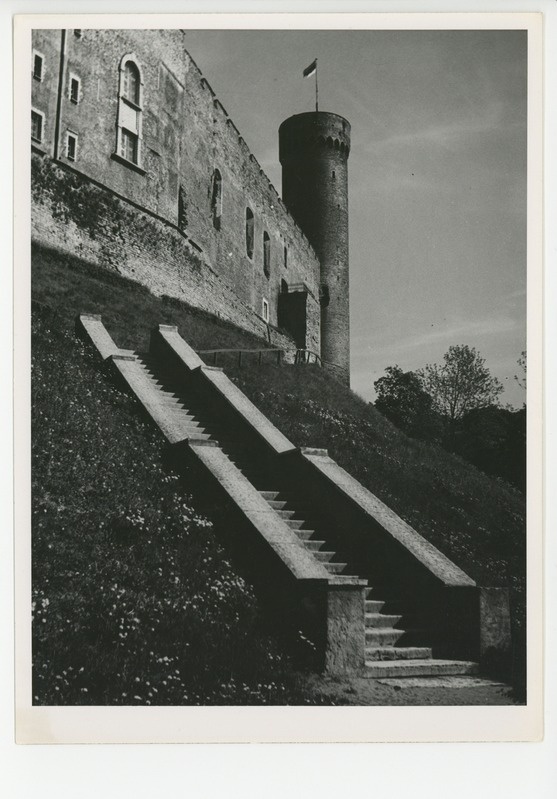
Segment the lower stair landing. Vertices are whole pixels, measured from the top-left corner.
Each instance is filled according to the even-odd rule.
[[[366,661],[364,676],[373,679],[389,677],[422,677],[474,675],[478,673],[478,666],[477,662],[450,660],[445,660],[429,658],[411,659],[404,655],[404,659],[385,661]]]

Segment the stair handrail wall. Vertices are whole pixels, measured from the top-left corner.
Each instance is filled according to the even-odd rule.
[[[372,578],[377,572],[377,555],[381,554],[382,566],[388,576],[410,599],[418,597],[420,606],[416,614],[419,623],[433,623],[440,634],[436,650],[439,656],[507,660],[511,649],[507,588],[479,588],[473,580],[446,556],[370,492],[349,475],[323,450],[295,447],[245,396],[220,369],[215,371],[201,362],[197,368],[208,398],[216,387],[237,424],[249,430],[270,457],[278,455],[283,460],[283,474],[295,484],[303,485],[309,496],[337,522],[337,527],[343,530],[343,539],[338,542],[348,553],[352,561],[365,566]],[[160,325],[152,334],[152,345],[163,357],[175,359],[177,345],[181,349],[180,362],[188,347],[190,367],[192,350],[176,330]],[[276,440],[280,440],[283,446],[276,446]]]
[[[76,332],[99,356],[109,375],[134,395],[144,413],[157,424],[172,447],[171,452],[178,461],[187,459],[188,465],[201,470],[204,478],[217,487],[240,523],[244,534],[241,547],[257,569],[256,579],[262,592],[274,606],[276,621],[290,632],[303,630],[317,648],[311,656],[313,664],[332,673],[360,672],[364,666],[364,580],[354,580],[348,584],[336,579],[306,550],[290,528],[286,525],[245,477],[232,464],[216,442],[194,437],[190,438],[166,419],[158,389],[149,384],[136,353],[118,347],[102,323],[102,316],[95,314],[81,314],[76,321]],[[165,346],[165,337],[172,339],[177,328],[162,325],[154,337],[154,354],[160,356],[160,346],[177,356],[181,377],[198,389],[202,385],[222,409],[222,370],[205,366],[196,354],[181,338],[173,341],[174,348]],[[264,421],[260,442],[277,454],[292,451],[293,445],[230,383],[225,392],[232,405],[238,404],[252,425]]]

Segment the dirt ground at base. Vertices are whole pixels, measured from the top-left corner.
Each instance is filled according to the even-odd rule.
[[[304,679],[305,685],[329,697],[334,705],[365,706],[399,706],[403,705],[426,706],[469,706],[522,705],[524,702],[513,697],[511,687],[503,683],[471,677],[451,678],[427,678],[371,679],[362,677],[338,678],[331,676],[313,675]]]

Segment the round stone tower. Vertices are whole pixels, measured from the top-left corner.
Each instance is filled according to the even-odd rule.
[[[307,112],[290,117],[279,128],[279,155],[282,168],[282,194],[284,202],[316,251],[321,263],[321,356],[326,365],[349,384],[350,365],[349,336],[348,182],[348,157],[350,149],[350,123],[341,116],[326,112]]]

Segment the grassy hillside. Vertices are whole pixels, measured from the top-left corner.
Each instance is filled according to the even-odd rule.
[[[190,487],[162,469],[159,438],[137,418],[130,400],[109,384],[73,337],[73,320],[79,311],[99,312],[119,345],[136,348],[147,345],[150,329],[159,322],[177,324],[182,335],[196,348],[266,346],[263,342],[219,320],[174,301],[154,297],[144,288],[73,259],[38,249],[33,254],[33,296],[43,309],[36,314],[34,347],[35,461],[34,471],[37,653],[46,652],[46,664],[37,661],[37,674],[44,670],[50,678],[36,684],[40,702],[48,702],[53,669],[68,681],[68,666],[58,657],[76,636],[83,663],[72,665],[73,671],[95,667],[95,689],[76,681],[74,689],[64,683],[67,702],[89,701],[93,690],[97,701],[129,701],[130,669],[137,660],[143,670],[163,664],[158,678],[171,703],[182,693],[182,702],[238,701],[264,686],[261,701],[287,701],[287,696],[309,698],[291,681],[288,661],[268,629],[255,597],[231,566],[219,542],[226,539],[216,513],[211,525],[199,516]],[[524,606],[524,500],[518,492],[437,447],[407,438],[369,405],[315,366],[226,368],[231,377],[295,444],[327,447],[333,457],[481,584],[511,586],[515,640],[515,676],[518,682],[523,674]],[[168,677],[168,659],[179,658],[180,686]],[[120,680],[126,698],[117,699],[111,687]],[[214,641],[201,623],[206,606]],[[102,659],[94,654],[105,635]],[[189,641],[194,658],[183,659]],[[195,572],[200,584],[185,578]],[[185,520],[187,535],[177,533]],[[215,583],[206,578],[213,567]],[[217,603],[221,584],[226,590]],[[308,701],[322,701],[313,693]]]
[[[305,693],[298,686],[283,645],[276,638],[253,592],[232,563],[222,544],[234,534],[219,507],[213,507],[210,519],[201,513],[187,473],[182,477],[163,466],[164,443],[157,430],[141,420],[132,398],[118,390],[99,368],[99,364],[58,315],[44,308],[35,308],[32,331],[33,421],[33,529],[32,552],[33,598],[33,697],[36,704],[273,704],[321,702],[319,690]]]
[[[263,348],[269,346],[266,342],[244,331],[225,321],[169,297],[155,297],[148,289],[133,281],[84,261],[43,248],[34,247],[32,251],[32,293],[33,299],[57,311],[61,320],[66,320],[70,325],[79,313],[101,313],[107,327],[120,346],[136,349],[148,349],[150,330],[158,324],[178,324],[181,332],[195,348],[202,349],[235,347],[244,348]]]

